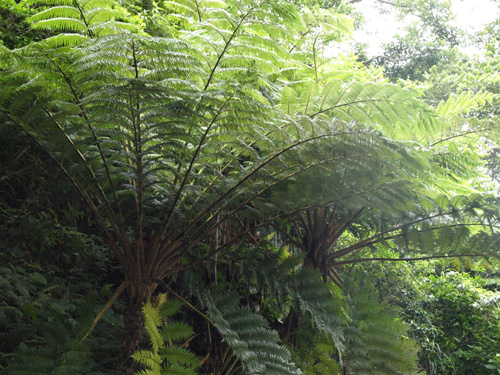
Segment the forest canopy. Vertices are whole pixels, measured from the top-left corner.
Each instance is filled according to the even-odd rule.
[[[447,17],[435,17],[424,2],[397,2],[391,5],[420,17],[420,27],[433,37],[417,45],[411,32],[386,48],[386,58],[367,60],[359,49],[345,49],[361,19],[347,1],[219,0],[125,1],[103,0],[0,0],[0,131],[5,144],[0,151],[0,354],[0,370],[6,374],[272,374],[500,374],[499,216],[497,95],[497,23],[488,25],[477,39],[485,53],[474,58],[459,53],[457,30],[449,28]],[[449,2],[434,0],[436,6],[449,11]],[[394,54],[405,58],[394,66]]]

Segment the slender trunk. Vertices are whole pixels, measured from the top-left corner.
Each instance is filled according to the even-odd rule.
[[[135,371],[135,366],[134,362],[130,357],[137,349],[139,341],[143,328],[143,323],[142,308],[144,301],[139,298],[129,298],[127,308],[123,316],[124,324],[124,329],[118,362],[118,366],[116,371],[116,375],[133,375]]]

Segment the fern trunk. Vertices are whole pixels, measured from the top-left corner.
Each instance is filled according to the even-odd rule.
[[[130,297],[128,301],[127,308],[123,316],[124,324],[124,329],[116,373],[118,375],[133,375],[135,371],[135,364],[131,357],[131,356],[137,349],[139,341],[143,328],[143,324],[142,307],[144,303],[143,299]]]

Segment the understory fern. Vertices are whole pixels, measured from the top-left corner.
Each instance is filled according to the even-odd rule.
[[[285,272],[287,258],[280,260],[278,255],[269,257],[261,267],[257,266],[255,271],[261,284],[266,285],[267,291],[274,289],[287,291],[289,304],[302,316],[291,337],[293,359],[305,374],[380,374],[388,375],[411,374],[416,367],[416,348],[411,340],[403,337],[408,327],[399,320],[395,310],[378,302],[377,293],[371,290],[347,289],[343,292],[331,282],[324,282],[320,272],[306,268]],[[287,263],[294,264],[291,256]],[[275,295],[284,293],[276,291]]]
[[[316,331],[308,329],[300,329],[294,335],[296,341],[300,342],[300,346],[295,347],[292,351],[292,355],[294,360],[300,367],[304,375],[342,375],[342,368],[338,359],[338,352],[336,347],[327,337],[319,335]]]
[[[82,342],[82,338],[88,331],[92,323],[92,319],[95,314],[95,296],[88,296],[79,310],[79,315],[75,321],[69,320],[68,316],[54,310],[50,312],[50,321],[43,321],[38,317],[34,322],[34,327],[38,337],[32,342],[21,343],[13,358],[11,364],[5,368],[3,374],[8,375],[43,375],[47,374],[62,375],[73,375],[84,374],[101,375],[102,373],[96,370],[96,364],[94,360],[88,343]]]
[[[196,355],[181,345],[194,335],[192,328],[183,322],[173,322],[169,319],[180,310],[181,304],[173,300],[167,300],[165,293],[156,298],[153,305],[150,301],[143,306],[144,327],[151,346],[151,350],[138,350],[131,357],[144,368],[136,372],[137,375],[158,375],[165,374],[188,375],[197,375],[196,369],[201,365]]]
[[[245,276],[249,284],[255,283],[257,292],[271,296],[270,300],[278,306],[271,306],[272,302],[268,303],[268,308],[280,310],[283,315],[290,313],[290,309],[294,309],[302,315],[318,333],[328,338],[338,349],[342,349],[342,328],[345,324],[345,316],[337,298],[333,298],[327,283],[323,282],[320,272],[302,268],[301,263],[304,255],[293,256],[285,255],[283,249],[264,258],[253,266],[250,270],[248,266],[242,266],[239,272]],[[252,256],[259,257],[258,253]]]
[[[187,281],[188,287],[198,298],[202,306],[206,309],[211,320],[222,336],[224,341],[241,363],[244,374],[253,375],[257,374],[274,375],[298,375],[302,373],[292,360],[290,353],[286,348],[279,343],[278,333],[270,328],[268,322],[262,317],[239,305],[240,297],[235,293],[226,293],[216,288],[209,290],[203,290],[195,276],[191,274]]]
[[[345,328],[345,343],[344,366],[346,370],[345,374],[368,375],[388,375],[413,374],[416,370],[417,356],[416,358],[417,349],[414,343],[404,336],[408,328],[406,324],[397,318],[397,313],[390,307],[379,303],[375,292],[368,290],[356,290],[347,297],[347,307],[350,320]]]

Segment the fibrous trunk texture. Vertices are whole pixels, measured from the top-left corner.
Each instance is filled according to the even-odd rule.
[[[126,310],[123,317],[124,323],[124,329],[116,373],[118,375],[133,375],[135,371],[135,364],[131,357],[131,356],[137,349],[139,341],[143,328],[143,324],[142,307],[144,303],[143,299],[137,298],[129,298]]]

